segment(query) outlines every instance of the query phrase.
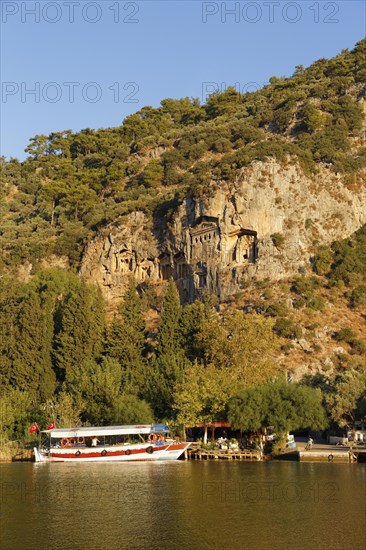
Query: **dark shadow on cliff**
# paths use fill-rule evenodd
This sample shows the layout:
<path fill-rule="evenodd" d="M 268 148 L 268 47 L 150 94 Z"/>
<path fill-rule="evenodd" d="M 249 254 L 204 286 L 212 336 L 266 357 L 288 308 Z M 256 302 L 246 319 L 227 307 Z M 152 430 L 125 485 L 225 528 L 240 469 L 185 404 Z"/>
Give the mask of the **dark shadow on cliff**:
<path fill-rule="evenodd" d="M 174 198 L 166 200 L 162 202 L 157 205 L 153 212 L 153 233 L 156 239 L 160 246 L 164 245 L 167 238 L 169 238 L 169 222 L 172 222 L 174 213 L 176 212 L 179 205 L 182 201 L 182 199 L 177 193 Z"/>
<path fill-rule="evenodd" d="M 180 265 L 182 257 L 184 258 L 184 252 L 175 248 L 175 236 L 170 227 L 174 220 L 174 216 L 177 212 L 178 208 L 182 203 L 187 194 L 177 193 L 174 197 L 158 204 L 153 212 L 153 234 L 158 244 L 160 252 L 159 259 L 165 258 L 169 258 L 167 267 L 161 267 L 164 280 L 168 280 L 172 276 L 176 284 L 182 304 L 186 304 L 194 301 L 197 297 L 194 284 L 192 267 L 184 261 L 184 273 Z M 182 224 L 188 226 L 187 222 L 192 216 L 192 212 L 188 210 L 187 201 L 186 206 L 186 215 L 184 215 L 185 220 L 181 220 Z"/>

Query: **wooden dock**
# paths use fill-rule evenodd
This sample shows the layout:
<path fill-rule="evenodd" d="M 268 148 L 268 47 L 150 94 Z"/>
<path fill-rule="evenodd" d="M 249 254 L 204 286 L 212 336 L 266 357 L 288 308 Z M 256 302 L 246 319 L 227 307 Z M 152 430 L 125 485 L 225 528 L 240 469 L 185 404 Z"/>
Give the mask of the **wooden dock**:
<path fill-rule="evenodd" d="M 299 455 L 299 460 L 303 462 L 313 462 L 348 463 L 364 462 L 366 458 L 366 449 L 354 447 L 346 447 L 334 449 L 334 447 L 329 449 L 318 449 L 314 448 L 309 451 L 300 450 L 298 453 Z"/>
<path fill-rule="evenodd" d="M 300 444 L 296 449 L 289 449 L 277 456 L 265 456 L 258 450 L 251 450 L 247 449 L 241 450 L 236 450 L 218 449 L 210 450 L 202 449 L 199 443 L 193 442 L 191 446 L 185 453 L 185 458 L 189 460 L 217 460 L 254 462 L 273 459 L 282 460 L 290 460 L 304 462 L 352 463 L 362 462 L 366 462 L 366 447 L 344 447 L 325 445 L 315 445 L 310 451 L 305 451 L 304 446 Z"/>
<path fill-rule="evenodd" d="M 199 448 L 188 449 L 187 458 L 190 460 L 210 460 L 253 461 L 260 461 L 263 459 L 261 451 L 252 450 L 232 451 L 223 449 L 211 450 L 207 450 Z"/>

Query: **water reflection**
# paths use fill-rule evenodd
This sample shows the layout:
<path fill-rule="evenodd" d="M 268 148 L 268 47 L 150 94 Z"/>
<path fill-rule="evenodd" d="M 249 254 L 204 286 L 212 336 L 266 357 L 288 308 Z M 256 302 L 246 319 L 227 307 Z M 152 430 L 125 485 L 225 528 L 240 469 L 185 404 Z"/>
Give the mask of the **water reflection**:
<path fill-rule="evenodd" d="M 1 548 L 5 550 L 31 549 L 83 549 L 88 548 L 117 550 L 154 548 L 177 546 L 182 549 L 210 549 L 245 548 L 249 550 L 276 550 L 288 545 L 295 550 L 305 547 L 309 550 L 356 548 L 365 548 L 365 465 L 297 463 L 242 463 L 174 462 L 170 463 L 118 464 L 37 464 L 1 465 Z"/>

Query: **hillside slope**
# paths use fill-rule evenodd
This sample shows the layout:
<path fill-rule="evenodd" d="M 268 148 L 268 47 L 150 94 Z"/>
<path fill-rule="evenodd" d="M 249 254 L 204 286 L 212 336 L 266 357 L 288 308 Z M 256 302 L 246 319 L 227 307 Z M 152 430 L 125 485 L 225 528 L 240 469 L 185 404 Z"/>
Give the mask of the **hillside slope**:
<path fill-rule="evenodd" d="M 302 402 L 309 409 L 296 426 L 309 429 L 320 425 L 308 418 L 314 399 L 326 411 L 328 427 L 339 429 L 366 418 L 366 158 L 365 135 L 366 39 L 350 51 L 344 51 L 332 60 L 321 59 L 307 69 L 298 66 L 292 78 L 270 78 L 271 84 L 256 93 L 241 95 L 232 89 L 210 97 L 204 106 L 196 100 L 163 100 L 159 108 L 146 107 L 126 119 L 119 128 L 60 132 L 31 139 L 26 162 L 2 160 L 0 246 L 0 410 L 4 412 L 0 428 L 0 454 L 13 455 L 17 440 L 30 441 L 29 427 L 36 420 L 44 428 L 52 418 L 59 426 L 128 424 L 170 419 L 175 427 L 228 419 L 228 405 L 244 390 L 259 392 L 264 384 L 282 380 L 281 387 L 296 391 L 297 386 L 284 384 L 285 378 L 300 382 L 299 394 L 313 397 Z M 318 389 L 303 392 L 302 384 Z"/>
<path fill-rule="evenodd" d="M 2 163 L 0 247 L 2 251 L 0 269 L 2 273 L 18 273 L 21 278 L 32 276 L 42 267 L 55 266 L 80 271 L 87 279 L 100 283 L 106 298 L 118 300 L 123 293 L 128 274 L 132 273 L 139 282 L 160 283 L 171 275 L 177 280 L 182 299 L 190 302 L 208 289 L 223 299 L 239 290 L 246 281 L 268 277 L 277 279 L 307 269 L 318 245 L 349 236 L 366 222 L 365 169 L 366 165 L 365 122 L 366 40 L 361 40 L 351 52 L 346 50 L 331 60 L 320 59 L 308 68 L 297 67 L 292 78 L 270 78 L 271 84 L 253 93 L 241 95 L 231 88 L 221 94 L 212 95 L 204 106 L 196 100 L 163 100 L 159 108 L 146 107 L 126 118 L 120 127 L 102 130 L 65 131 L 32 138 L 28 148 L 29 158 L 21 164 L 15 159 Z"/>

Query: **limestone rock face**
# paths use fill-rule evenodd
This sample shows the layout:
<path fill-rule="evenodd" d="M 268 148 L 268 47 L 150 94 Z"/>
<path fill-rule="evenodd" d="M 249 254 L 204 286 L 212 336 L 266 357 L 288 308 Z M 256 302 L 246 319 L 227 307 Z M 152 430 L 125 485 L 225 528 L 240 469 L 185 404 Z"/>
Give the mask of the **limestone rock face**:
<path fill-rule="evenodd" d="M 119 300 L 128 278 L 132 273 L 138 283 L 150 282 L 158 284 L 172 276 L 176 282 L 183 301 L 187 303 L 206 291 L 214 292 L 221 300 L 240 290 L 245 282 L 254 279 L 278 280 L 307 270 L 316 246 L 349 236 L 366 223 L 366 183 L 359 176 L 352 186 L 347 186 L 343 178 L 332 173 L 324 166 L 315 177 L 305 176 L 298 164 L 282 165 L 272 160 L 265 162 L 256 162 L 250 167 L 242 170 L 234 183 L 213 184 L 209 195 L 198 198 L 187 196 L 168 223 L 150 222 L 142 212 L 132 212 L 123 226 L 110 226 L 87 246 L 82 262 L 81 275 L 86 279 L 99 284 L 108 300 Z"/>
<path fill-rule="evenodd" d="M 141 212 L 135 212 L 129 215 L 127 223 L 122 226 L 111 226 L 92 240 L 87 247 L 83 255 L 80 273 L 85 280 L 96 283 L 100 286 L 107 301 L 119 301 L 123 295 L 126 283 L 132 274 L 139 283 L 146 280 L 159 282 L 161 277 L 161 268 L 159 260 L 160 253 L 157 241 L 145 215 Z"/>

